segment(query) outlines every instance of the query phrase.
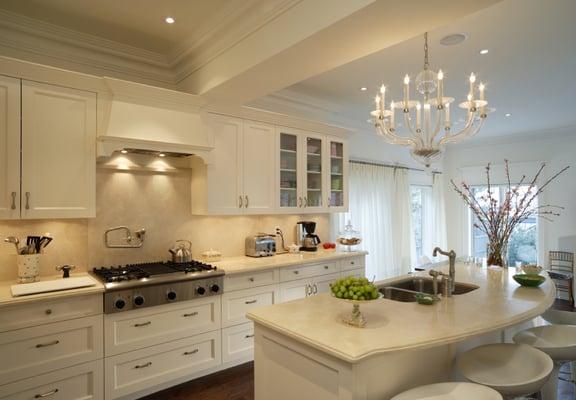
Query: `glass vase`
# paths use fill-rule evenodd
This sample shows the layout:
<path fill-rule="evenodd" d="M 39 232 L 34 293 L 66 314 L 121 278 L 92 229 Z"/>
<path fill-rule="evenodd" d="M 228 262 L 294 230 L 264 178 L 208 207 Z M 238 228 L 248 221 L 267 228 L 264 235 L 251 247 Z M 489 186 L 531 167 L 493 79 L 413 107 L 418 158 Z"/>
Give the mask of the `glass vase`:
<path fill-rule="evenodd" d="M 487 248 L 487 266 L 499 266 L 503 268 L 507 267 L 507 254 L 508 240 L 500 240 L 498 241 L 492 241 L 488 243 Z"/>

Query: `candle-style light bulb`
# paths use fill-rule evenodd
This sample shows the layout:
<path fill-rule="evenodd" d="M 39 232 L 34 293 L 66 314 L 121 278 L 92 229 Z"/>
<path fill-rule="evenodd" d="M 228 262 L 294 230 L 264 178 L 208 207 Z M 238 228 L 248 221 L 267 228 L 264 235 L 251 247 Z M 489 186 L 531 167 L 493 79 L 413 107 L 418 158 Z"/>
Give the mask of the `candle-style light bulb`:
<path fill-rule="evenodd" d="M 385 93 L 386 89 L 385 85 L 382 84 L 380 88 L 380 93 L 383 94 Z"/>
<path fill-rule="evenodd" d="M 480 96 L 480 100 L 484 100 L 484 93 L 485 87 L 484 83 L 480 83 L 479 88 Z"/>
<path fill-rule="evenodd" d="M 407 85 L 409 84 L 410 80 L 410 78 L 408 74 L 406 74 L 404 78 L 404 84 Z"/>
<path fill-rule="evenodd" d="M 407 111 L 409 104 L 409 85 L 410 79 L 409 75 L 406 74 L 404 78 L 404 107 Z"/>
<path fill-rule="evenodd" d="M 390 119 L 391 127 L 394 128 L 395 120 L 395 105 L 394 101 L 391 101 L 390 106 L 391 115 Z"/>
<path fill-rule="evenodd" d="M 450 103 L 446 103 L 444 106 L 445 118 L 445 127 L 448 128 L 450 127 Z"/>
<path fill-rule="evenodd" d="M 418 102 L 416 105 L 416 128 L 419 129 L 420 129 L 421 123 L 421 104 Z"/>
<path fill-rule="evenodd" d="M 476 75 L 473 73 L 472 72 L 469 78 L 470 83 L 475 83 L 476 79 Z"/>
<path fill-rule="evenodd" d="M 437 76 L 437 81 L 438 79 L 437 86 L 437 104 L 439 107 L 442 103 L 443 99 L 443 79 L 444 75 L 442 71 L 443 70 L 439 70 Z"/>
<path fill-rule="evenodd" d="M 439 70 L 437 76 L 438 80 L 443 80 L 444 75 L 442 71 L 443 70 Z"/>

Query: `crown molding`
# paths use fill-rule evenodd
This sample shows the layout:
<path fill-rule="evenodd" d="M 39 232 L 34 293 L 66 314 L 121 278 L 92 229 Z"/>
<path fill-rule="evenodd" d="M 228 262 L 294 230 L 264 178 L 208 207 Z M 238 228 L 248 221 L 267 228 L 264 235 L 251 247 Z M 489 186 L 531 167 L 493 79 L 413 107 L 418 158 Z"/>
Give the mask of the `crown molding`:
<path fill-rule="evenodd" d="M 0 52 L 4 55 L 34 62 L 39 62 L 59 67 L 69 68 L 93 74 L 113 76 L 126 79 L 128 77 L 142 81 L 151 82 L 164 86 L 174 87 L 174 78 L 167 60 L 164 55 L 95 36 L 79 32 L 0 9 Z"/>
<path fill-rule="evenodd" d="M 226 51 L 233 47 L 251 34 L 272 21 L 280 15 L 301 2 L 303 0 L 243 0 L 239 4 L 233 3 L 234 7 L 229 7 L 222 12 L 214 19 L 214 23 L 208 30 L 197 36 L 189 39 L 173 49 L 168 56 L 169 62 L 175 73 L 175 82 L 180 82 Z"/>

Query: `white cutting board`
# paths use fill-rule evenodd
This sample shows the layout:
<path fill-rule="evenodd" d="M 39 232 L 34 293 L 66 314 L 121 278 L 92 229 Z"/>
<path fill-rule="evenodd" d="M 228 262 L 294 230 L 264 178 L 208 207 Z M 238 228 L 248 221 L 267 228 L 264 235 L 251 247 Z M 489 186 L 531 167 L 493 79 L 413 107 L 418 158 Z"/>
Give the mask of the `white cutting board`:
<path fill-rule="evenodd" d="M 55 280 L 51 280 L 38 282 L 14 285 L 11 286 L 11 292 L 14 297 L 23 296 L 41 293 L 67 290 L 85 287 L 95 286 L 96 282 L 91 278 L 87 276 L 82 277 L 64 278 Z"/>

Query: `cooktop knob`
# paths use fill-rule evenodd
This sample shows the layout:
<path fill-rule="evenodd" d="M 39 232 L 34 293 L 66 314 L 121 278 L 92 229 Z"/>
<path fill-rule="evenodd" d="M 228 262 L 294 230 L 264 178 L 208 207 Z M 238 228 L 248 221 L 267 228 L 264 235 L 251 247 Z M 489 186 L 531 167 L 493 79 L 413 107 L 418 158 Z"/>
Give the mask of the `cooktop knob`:
<path fill-rule="evenodd" d="M 196 292 L 199 295 L 204 295 L 206 291 L 207 290 L 203 287 L 197 287 Z"/>
<path fill-rule="evenodd" d="M 138 306 L 142 306 L 144 304 L 145 300 L 143 296 L 139 295 L 138 295 L 134 297 L 134 304 Z"/>
<path fill-rule="evenodd" d="M 117 299 L 114 304 L 114 306 L 115 308 L 120 310 L 124 308 L 126 304 L 124 300 L 122 299 Z"/>
<path fill-rule="evenodd" d="M 210 288 L 211 292 L 216 293 L 218 293 L 220 289 L 220 288 L 218 284 L 214 284 L 210 286 Z"/>
<path fill-rule="evenodd" d="M 169 291 L 166 295 L 166 296 L 168 300 L 172 301 L 176 300 L 177 296 L 176 292 L 172 291 Z"/>

